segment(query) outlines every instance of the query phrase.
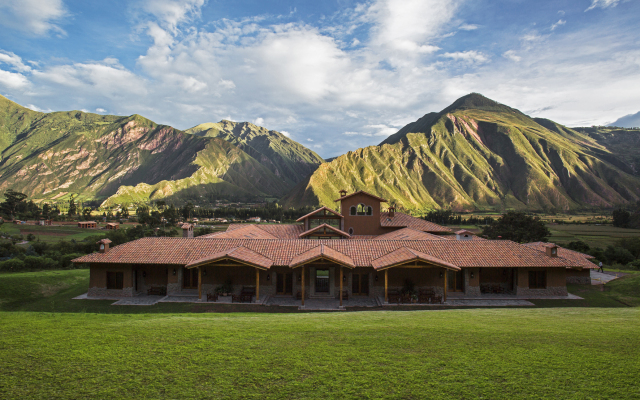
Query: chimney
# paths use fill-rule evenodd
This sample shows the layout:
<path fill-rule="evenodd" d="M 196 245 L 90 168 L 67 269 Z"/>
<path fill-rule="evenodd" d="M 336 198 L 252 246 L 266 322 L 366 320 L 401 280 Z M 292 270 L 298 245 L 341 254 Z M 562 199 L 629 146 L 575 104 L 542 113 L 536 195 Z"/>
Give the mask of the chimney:
<path fill-rule="evenodd" d="M 554 243 L 550 243 L 545 245 L 546 249 L 546 254 L 550 257 L 557 257 L 557 245 L 553 244 Z"/>
<path fill-rule="evenodd" d="M 341 198 L 345 196 L 346 196 L 347 192 L 347 191 L 343 189 L 339 191 L 340 197 Z"/>
<path fill-rule="evenodd" d="M 194 237 L 193 230 L 193 225 L 191 224 L 183 224 L 182 226 L 183 234 L 183 238 L 192 238 Z"/>
<path fill-rule="evenodd" d="M 99 252 L 102 253 L 107 253 L 109 250 L 109 245 L 111 242 L 110 240 L 105 238 L 106 239 L 102 239 L 95 244 L 99 244 Z"/>
<path fill-rule="evenodd" d="M 393 218 L 395 214 L 396 207 L 393 205 L 388 208 L 388 216 L 389 218 Z"/>
<path fill-rule="evenodd" d="M 465 230 L 460 230 L 454 233 L 456 234 L 456 239 L 460 241 L 471 240 L 473 240 L 473 233 L 469 231 Z"/>

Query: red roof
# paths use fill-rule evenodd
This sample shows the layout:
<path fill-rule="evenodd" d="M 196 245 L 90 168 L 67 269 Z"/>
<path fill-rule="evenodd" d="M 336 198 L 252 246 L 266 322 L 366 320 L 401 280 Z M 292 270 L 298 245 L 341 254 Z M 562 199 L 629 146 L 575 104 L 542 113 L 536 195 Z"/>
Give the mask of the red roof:
<path fill-rule="evenodd" d="M 372 261 L 371 264 L 375 270 L 385 269 L 415 261 L 420 261 L 454 270 L 461 270 L 458 266 L 452 264 L 435 257 L 407 247 L 402 247 L 394 251 Z"/>
<path fill-rule="evenodd" d="M 410 228 L 403 228 L 375 237 L 375 240 L 444 240 L 443 237 Z"/>
<path fill-rule="evenodd" d="M 525 243 L 524 245 L 542 252 L 546 252 L 545 248 L 552 246 L 557 246 L 557 253 L 558 257 L 566 259 L 578 264 L 583 268 L 592 269 L 598 268 L 598 266 L 587 260 L 595 258 L 593 256 L 568 249 L 558 246 L 552 243 L 540 242 Z"/>
<path fill-rule="evenodd" d="M 321 244 L 297 256 L 290 262 L 289 266 L 293 268 L 321 259 L 327 259 L 347 267 L 352 268 L 356 267 L 353 260 L 348 256 L 324 244 Z"/>
<path fill-rule="evenodd" d="M 349 234 L 339 229 L 327 224 L 322 224 L 305 232 L 304 232 L 299 235 L 300 238 L 303 238 L 312 234 L 313 233 L 320 231 L 324 233 L 328 230 L 337 234 L 344 237 L 349 238 L 350 236 Z"/>
<path fill-rule="evenodd" d="M 245 247 L 240 246 L 218 252 L 190 263 L 186 265 L 186 268 L 191 268 L 215 262 L 226 259 L 234 260 L 244 264 L 248 264 L 252 266 L 259 266 L 265 269 L 269 269 L 273 265 L 273 261 L 256 252 Z"/>
<path fill-rule="evenodd" d="M 381 202 L 387 202 L 387 200 L 369 193 L 361 190 L 358 191 L 353 193 L 339 198 L 339 199 L 334 200 L 335 202 L 340 201 L 359 194 L 362 194 L 378 200 Z"/>
<path fill-rule="evenodd" d="M 289 266 L 294 258 L 319 245 L 324 245 L 350 258 L 356 267 L 372 267 L 372 261 L 403 247 L 415 250 L 459 267 L 584 267 L 582 263 L 559 257 L 549 257 L 544 252 L 506 240 L 471 240 L 467 241 L 445 240 L 313 240 L 252 239 L 184 238 L 147 237 L 113 247 L 106 253 L 95 253 L 77 258 L 72 262 L 81 263 L 169 264 L 185 265 L 220 252 L 243 246 L 271 260 L 275 266 Z"/>
<path fill-rule="evenodd" d="M 334 210 L 329 208 L 325 206 L 324 206 L 320 208 L 304 216 L 303 216 L 296 220 L 298 222 L 302 221 L 307 218 L 321 211 L 325 210 L 330 212 L 333 214 L 342 218 L 344 216 L 343 215 Z"/>
<path fill-rule="evenodd" d="M 394 216 L 389 218 L 389 212 L 383 212 L 380 216 L 380 222 L 382 227 L 406 227 L 426 232 L 439 232 L 437 233 L 451 232 L 451 228 L 444 227 L 434 223 L 402 213 L 396 212 Z"/>

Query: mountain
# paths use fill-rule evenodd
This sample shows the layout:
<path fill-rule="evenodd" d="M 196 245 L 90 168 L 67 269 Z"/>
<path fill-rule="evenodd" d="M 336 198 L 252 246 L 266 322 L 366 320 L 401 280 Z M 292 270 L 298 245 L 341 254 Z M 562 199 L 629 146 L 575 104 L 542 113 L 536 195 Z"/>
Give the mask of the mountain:
<path fill-rule="evenodd" d="M 74 193 L 85 199 L 108 199 L 106 204 L 164 198 L 171 200 L 228 198 L 251 199 L 258 197 L 281 197 L 294 185 L 278 176 L 269 168 L 235 145 L 221 138 L 194 135 L 163 125 L 159 125 L 139 115 L 125 117 L 93 114 L 78 111 L 45 113 L 32 111 L 0 96 L 0 192 L 10 188 L 23 192 L 33 198 L 59 199 Z M 297 147 L 292 153 L 301 151 Z"/>
<path fill-rule="evenodd" d="M 613 127 L 636 128 L 640 127 L 640 111 L 634 114 L 630 114 L 620 118 L 614 122 L 609 125 L 609 126 Z"/>
<path fill-rule="evenodd" d="M 564 210 L 591 207 L 608 207 L 640 199 L 640 181 L 631 167 L 590 136 L 545 119 L 532 119 L 519 111 L 473 92 L 459 99 L 439 113 L 430 113 L 404 127 L 378 145 L 352 151 L 320 166 L 307 180 L 300 183 L 281 201 L 287 206 L 318 205 L 332 206 L 339 190 L 364 190 L 385 198 L 407 209 L 416 210 L 451 208 L 458 210 L 496 210 L 511 209 Z"/>
<path fill-rule="evenodd" d="M 632 168 L 634 175 L 640 176 L 640 129 L 638 129 L 598 126 L 592 127 L 584 127 L 572 128 L 575 130 L 589 136 L 602 146 L 605 147 Z"/>
<path fill-rule="evenodd" d="M 185 132 L 204 137 L 217 137 L 235 145 L 257 160 L 291 187 L 308 177 L 324 160 L 313 151 L 294 141 L 279 132 L 263 128 L 247 122 L 238 123 L 225 120 L 215 123 L 205 123 L 186 130 Z"/>

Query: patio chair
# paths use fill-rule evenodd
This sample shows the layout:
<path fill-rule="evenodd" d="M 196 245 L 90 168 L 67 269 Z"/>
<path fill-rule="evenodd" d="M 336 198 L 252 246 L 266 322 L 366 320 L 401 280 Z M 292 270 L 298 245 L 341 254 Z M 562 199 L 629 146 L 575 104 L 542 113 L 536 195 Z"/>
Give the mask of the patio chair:
<path fill-rule="evenodd" d="M 388 302 L 391 303 L 398 303 L 399 305 L 401 298 L 400 293 L 397 291 L 389 291 L 387 295 L 388 297 Z"/>
<path fill-rule="evenodd" d="M 214 302 L 218 301 L 218 294 L 216 293 L 207 293 L 207 302 L 212 301 Z"/>

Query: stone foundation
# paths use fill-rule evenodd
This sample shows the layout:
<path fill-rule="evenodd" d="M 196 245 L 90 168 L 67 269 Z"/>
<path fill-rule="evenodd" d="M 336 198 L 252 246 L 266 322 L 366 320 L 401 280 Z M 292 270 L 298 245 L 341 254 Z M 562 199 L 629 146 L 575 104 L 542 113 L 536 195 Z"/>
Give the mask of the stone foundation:
<path fill-rule="evenodd" d="M 567 276 L 566 281 L 568 283 L 574 284 L 578 284 L 591 285 L 591 277 L 579 276 Z"/>
<path fill-rule="evenodd" d="M 521 296 L 530 296 L 534 297 L 541 296 L 567 296 L 568 294 L 566 286 L 561 286 L 559 287 L 548 287 L 545 289 L 530 289 L 527 287 L 517 287 L 517 291 L 516 295 Z"/>
<path fill-rule="evenodd" d="M 177 295 L 181 293 L 181 283 L 171 283 L 167 284 L 167 295 Z"/>
<path fill-rule="evenodd" d="M 134 288 L 130 287 L 121 289 L 108 289 L 105 287 L 99 288 L 101 287 L 93 287 L 88 289 L 87 297 L 134 297 Z"/>

